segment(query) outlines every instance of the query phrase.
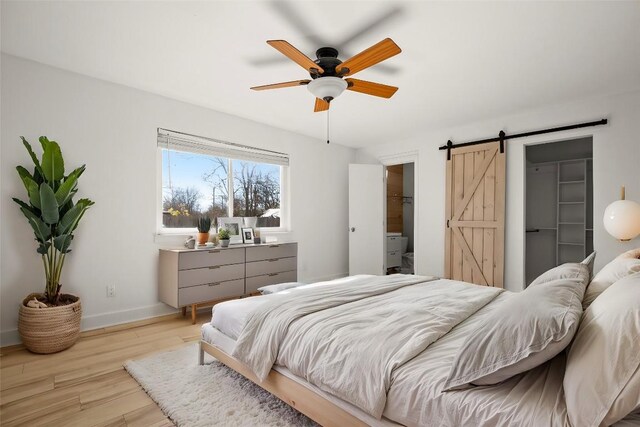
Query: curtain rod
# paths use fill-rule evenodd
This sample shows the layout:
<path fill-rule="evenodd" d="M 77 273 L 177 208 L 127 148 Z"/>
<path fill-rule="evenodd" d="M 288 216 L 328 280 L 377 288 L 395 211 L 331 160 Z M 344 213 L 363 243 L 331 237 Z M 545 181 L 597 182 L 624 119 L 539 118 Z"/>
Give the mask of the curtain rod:
<path fill-rule="evenodd" d="M 576 124 L 527 132 L 517 133 L 519 134 L 506 135 L 504 131 L 500 130 L 498 137 L 489 138 L 463 143 L 455 144 L 449 139 L 445 145 L 439 147 L 439 150 L 447 150 L 447 160 L 450 160 L 451 149 L 460 147 L 471 146 L 491 142 L 500 142 L 500 153 L 504 152 L 504 141 L 508 139 L 512 139 L 537 135 L 575 129 L 594 126 L 604 125 L 608 123 L 608 118 L 595 121 L 587 122 Z"/>

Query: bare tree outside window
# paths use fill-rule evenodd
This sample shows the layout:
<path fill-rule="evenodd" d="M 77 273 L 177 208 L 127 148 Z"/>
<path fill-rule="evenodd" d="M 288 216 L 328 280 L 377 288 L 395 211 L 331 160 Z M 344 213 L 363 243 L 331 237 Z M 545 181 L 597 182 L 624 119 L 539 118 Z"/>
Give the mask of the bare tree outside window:
<path fill-rule="evenodd" d="M 232 180 L 232 216 L 241 217 L 258 217 L 257 227 L 280 227 L 280 166 L 241 160 L 234 160 L 200 154 L 163 150 L 163 226 L 167 228 L 193 228 L 198 217 L 203 216 L 214 218 L 230 216 L 228 208 L 230 203 L 229 188 L 229 180 Z M 232 164 L 233 176 L 228 172 Z"/>
<path fill-rule="evenodd" d="M 258 227 L 278 227 L 280 223 L 280 168 L 277 166 L 237 160 L 233 160 L 234 190 L 234 216 L 258 217 Z"/>
<path fill-rule="evenodd" d="M 202 179 L 210 186 L 211 202 L 205 213 L 212 218 L 223 217 L 228 216 L 228 159 L 216 157 L 207 159 L 213 164 L 210 169 L 202 173 Z"/>

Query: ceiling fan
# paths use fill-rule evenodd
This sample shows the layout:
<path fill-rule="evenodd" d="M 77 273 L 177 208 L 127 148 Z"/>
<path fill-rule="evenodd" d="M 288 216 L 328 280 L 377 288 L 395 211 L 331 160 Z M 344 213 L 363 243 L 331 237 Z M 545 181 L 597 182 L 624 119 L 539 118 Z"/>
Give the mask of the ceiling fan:
<path fill-rule="evenodd" d="M 300 80 L 250 87 L 256 91 L 306 85 L 308 89 L 316 98 L 314 110 L 316 112 L 328 110 L 331 102 L 345 90 L 349 90 L 379 97 L 388 98 L 394 95 L 398 88 L 393 86 L 350 78 L 345 78 L 381 62 L 400 53 L 402 51 L 391 38 L 387 38 L 344 61 L 338 59 L 339 51 L 332 47 L 322 47 L 316 51 L 317 60 L 312 60 L 285 40 L 269 40 L 267 43 L 304 68 L 309 72 L 311 79 Z"/>

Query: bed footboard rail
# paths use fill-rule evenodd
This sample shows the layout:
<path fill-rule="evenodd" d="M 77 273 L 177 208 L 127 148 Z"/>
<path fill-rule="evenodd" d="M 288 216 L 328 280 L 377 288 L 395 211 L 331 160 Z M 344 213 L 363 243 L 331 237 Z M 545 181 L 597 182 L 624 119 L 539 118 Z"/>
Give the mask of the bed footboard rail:
<path fill-rule="evenodd" d="M 325 427 L 368 426 L 361 420 L 309 388 L 272 369 L 264 382 L 260 382 L 250 369 L 239 361 L 215 346 L 200 340 L 199 364 L 203 364 L 204 352 L 209 354 L 225 365 L 283 401 L 298 411 Z"/>

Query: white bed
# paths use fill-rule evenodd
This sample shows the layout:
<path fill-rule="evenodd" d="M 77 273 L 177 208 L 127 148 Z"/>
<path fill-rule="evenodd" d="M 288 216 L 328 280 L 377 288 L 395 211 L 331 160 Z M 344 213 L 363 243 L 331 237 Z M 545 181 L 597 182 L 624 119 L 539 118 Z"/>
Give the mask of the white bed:
<path fill-rule="evenodd" d="M 443 391 L 459 353 L 473 337 L 501 337 L 491 332 L 481 336 L 482 325 L 498 325 L 510 307 L 518 307 L 507 324 L 518 328 L 528 324 L 520 320 L 523 312 L 538 313 L 531 305 L 533 292 L 517 293 L 450 280 L 410 275 L 356 276 L 289 289 L 274 294 L 220 303 L 213 308 L 211 322 L 202 326 L 202 344 L 203 349 L 296 408 L 326 425 L 419 426 L 554 426 L 582 427 L 583 422 L 576 422 L 576 395 L 578 399 L 578 418 L 591 406 L 574 391 L 570 401 L 564 390 L 577 382 L 566 383 L 565 368 L 582 364 L 583 357 L 567 365 L 567 352 L 553 353 L 539 362 L 506 377 L 506 381 L 452 391 Z M 621 280 L 587 317 L 592 318 L 604 309 L 615 318 L 627 322 L 619 313 L 636 312 L 638 276 L 625 284 Z M 573 267 L 567 264 L 545 274 L 547 279 L 577 293 L 572 299 L 579 307 L 589 275 L 585 266 Z M 638 406 L 633 410 L 635 384 L 626 389 L 627 409 L 610 419 L 619 420 L 631 411 L 635 413 L 616 423 L 616 427 L 639 425 Z M 640 323 L 617 337 L 621 323 L 599 337 L 613 337 L 613 348 L 622 348 L 633 353 L 636 346 L 622 345 L 640 330 Z M 558 303 L 558 294 L 551 292 L 554 288 L 538 288 L 547 299 L 543 307 Z M 607 360 L 606 345 L 598 345 L 596 360 Z M 510 342 L 513 336 L 528 337 L 514 331 L 497 343 Z M 582 271 L 581 279 L 569 279 L 571 268 Z M 538 330 L 542 317 L 533 313 L 534 330 Z M 599 333 L 600 327 L 585 327 L 585 334 Z M 567 280 L 580 280 L 580 291 Z M 583 339 L 572 347 L 589 346 Z M 555 320 L 568 317 L 560 304 L 562 315 Z M 619 299 L 621 309 L 611 310 Z M 334 417 L 323 417 L 326 412 L 335 413 Z M 496 347 L 492 345 L 489 353 L 496 354 Z M 619 377 L 622 371 L 605 377 Z M 597 385 L 604 394 L 604 382 Z M 569 351 L 569 361 L 576 357 Z M 580 324 L 579 310 L 575 322 Z"/>
<path fill-rule="evenodd" d="M 369 425 L 392 425 L 396 423 L 404 425 L 439 426 L 481 425 L 486 426 L 517 425 L 524 420 L 536 420 L 536 426 L 569 426 L 562 391 L 562 381 L 565 359 L 561 356 L 531 371 L 496 386 L 475 388 L 470 390 L 442 393 L 441 389 L 457 350 L 464 340 L 482 318 L 491 312 L 499 303 L 514 294 L 503 292 L 497 294 L 493 300 L 420 353 L 416 357 L 394 370 L 382 418 L 378 419 L 358 408 L 331 395 L 292 373 L 280 359 L 273 369 L 311 388 Z M 225 302 L 214 307 L 211 323 L 205 324 L 202 330 L 203 340 L 231 354 L 251 312 L 259 306 L 268 303 L 272 295 Z M 314 284 L 314 287 L 338 284 L 348 285 L 359 277 L 352 277 L 329 282 Z M 285 292 L 305 292 L 305 287 Z"/>

